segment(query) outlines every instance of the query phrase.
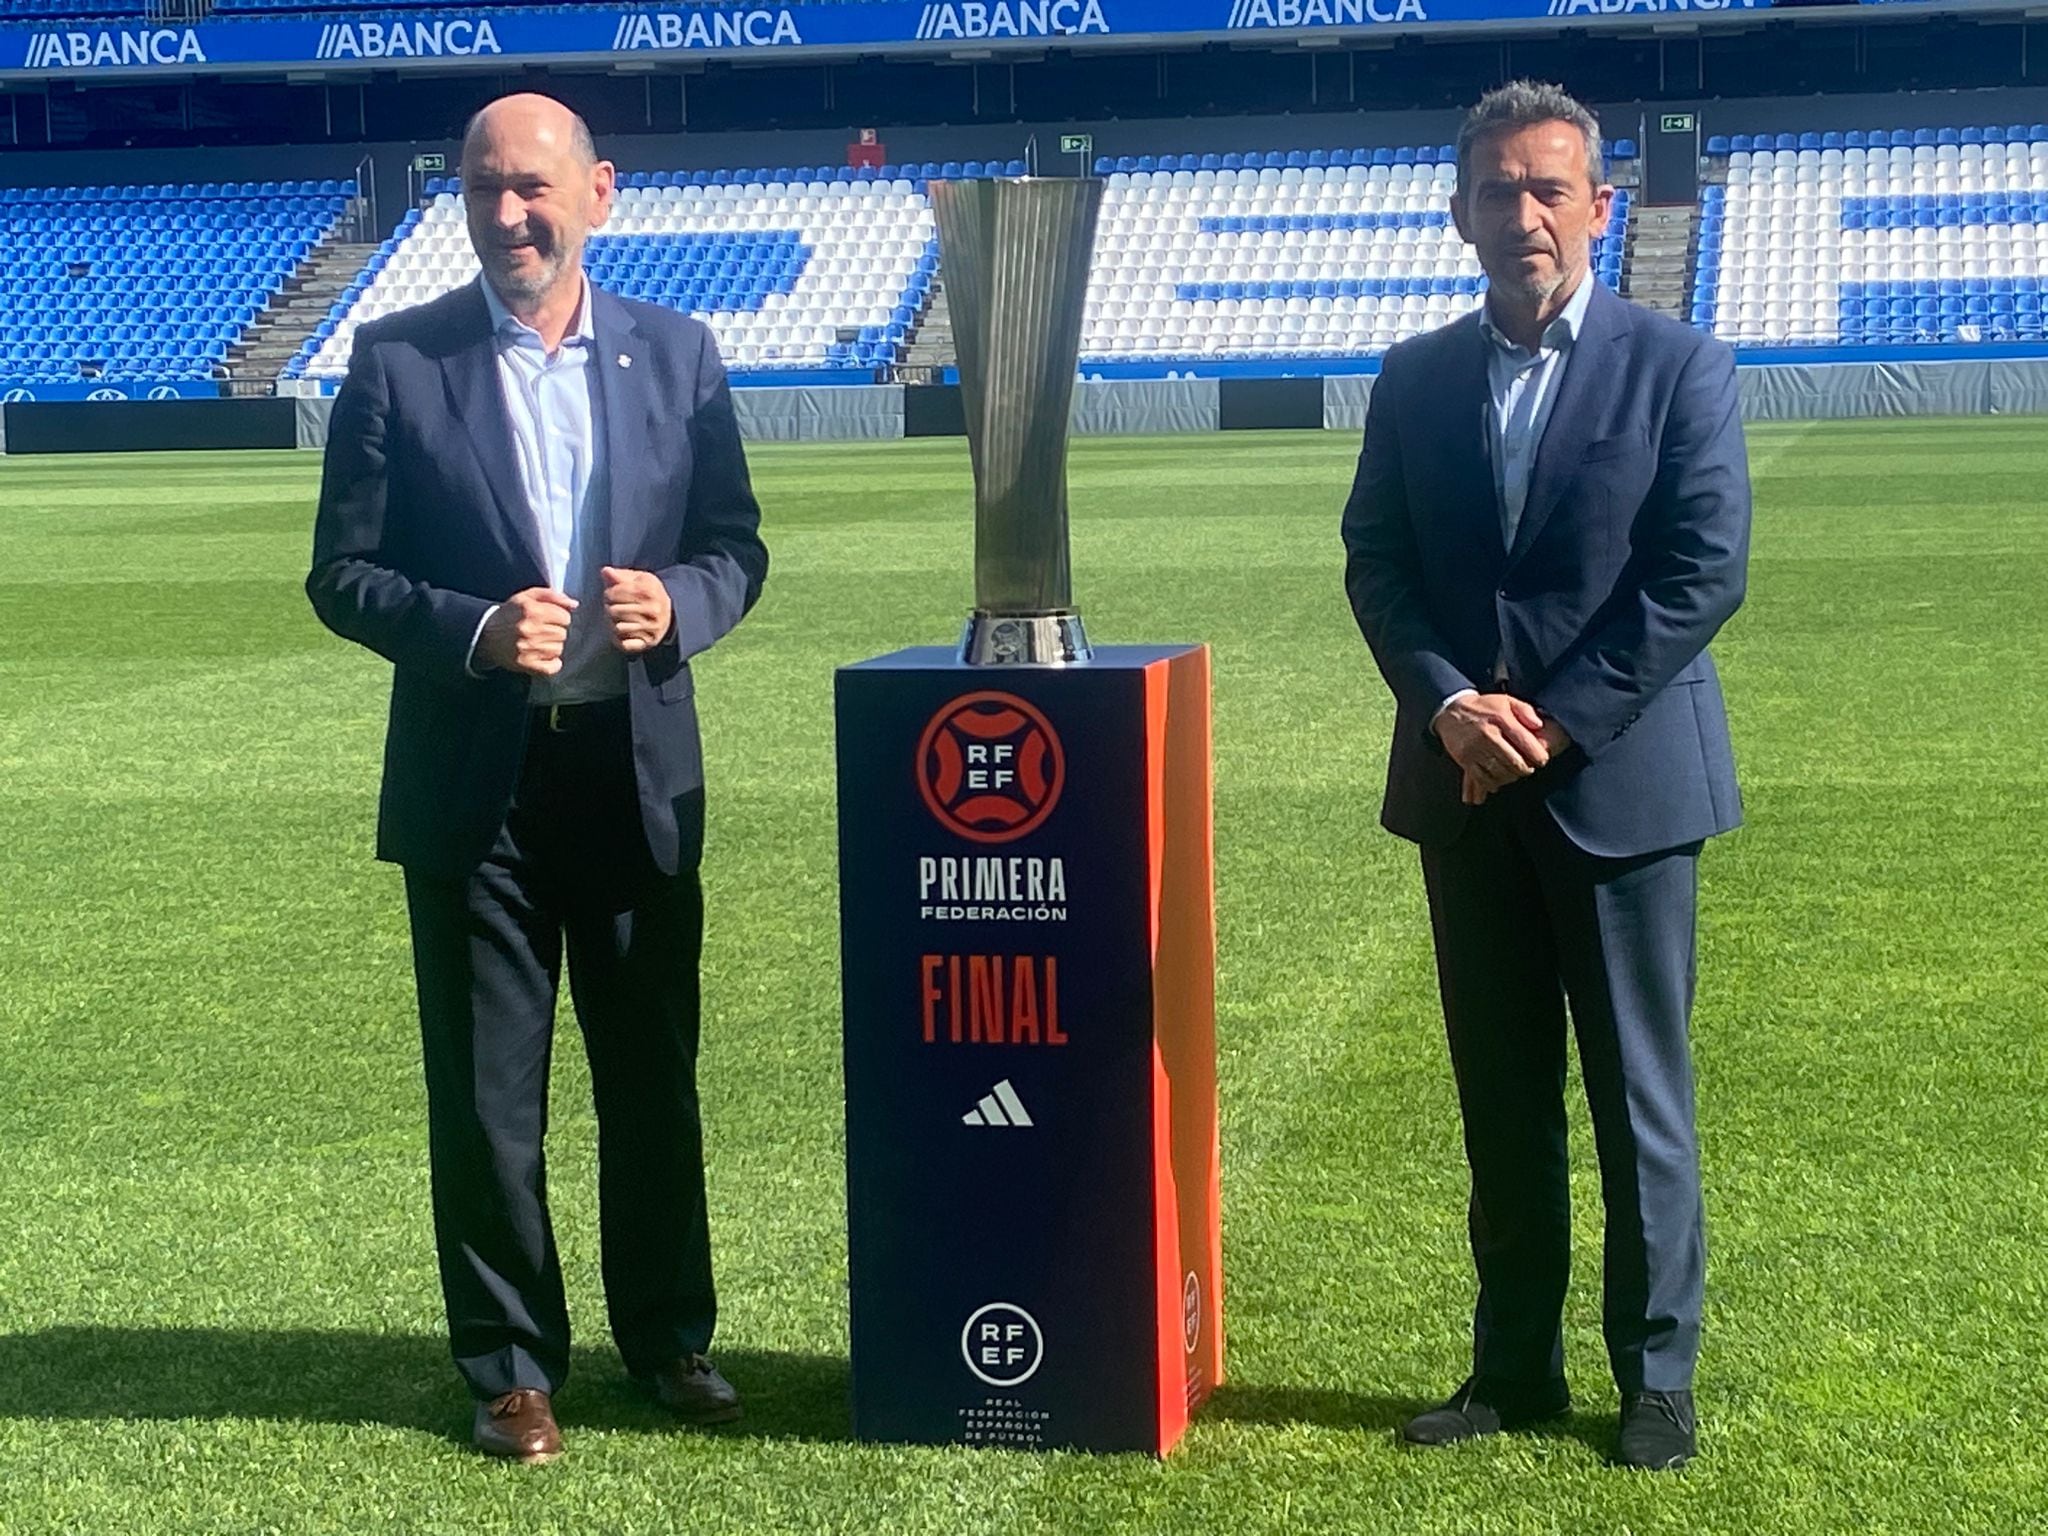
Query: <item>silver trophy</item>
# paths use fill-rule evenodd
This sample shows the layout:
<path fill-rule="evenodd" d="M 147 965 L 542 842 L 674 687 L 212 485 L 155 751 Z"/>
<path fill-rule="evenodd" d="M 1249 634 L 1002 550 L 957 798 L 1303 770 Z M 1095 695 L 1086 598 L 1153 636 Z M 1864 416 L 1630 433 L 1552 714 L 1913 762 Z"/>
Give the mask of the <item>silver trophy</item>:
<path fill-rule="evenodd" d="M 929 190 L 940 237 L 944 280 L 953 324 L 976 490 L 975 610 L 966 627 L 961 654 L 968 664 L 1064 664 L 1088 660 L 1090 650 L 1072 601 L 1066 475 L 1068 433 L 1085 300 L 1103 184 L 1095 179 L 934 181 Z"/>

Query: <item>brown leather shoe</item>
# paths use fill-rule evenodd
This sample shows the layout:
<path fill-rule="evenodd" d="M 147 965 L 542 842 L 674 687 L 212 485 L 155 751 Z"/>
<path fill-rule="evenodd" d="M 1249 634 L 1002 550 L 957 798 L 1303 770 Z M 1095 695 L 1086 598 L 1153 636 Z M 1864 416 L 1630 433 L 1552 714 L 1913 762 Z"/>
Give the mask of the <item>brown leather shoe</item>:
<path fill-rule="evenodd" d="M 743 1417 L 740 1395 L 704 1355 L 694 1353 L 660 1367 L 654 1374 L 637 1378 L 662 1406 L 690 1425 L 709 1425 L 733 1422 Z"/>
<path fill-rule="evenodd" d="M 549 1394 L 536 1389 L 519 1389 L 476 1405 L 472 1444 L 484 1455 L 531 1465 L 552 1461 L 563 1453 L 561 1434 L 552 1412 Z"/>

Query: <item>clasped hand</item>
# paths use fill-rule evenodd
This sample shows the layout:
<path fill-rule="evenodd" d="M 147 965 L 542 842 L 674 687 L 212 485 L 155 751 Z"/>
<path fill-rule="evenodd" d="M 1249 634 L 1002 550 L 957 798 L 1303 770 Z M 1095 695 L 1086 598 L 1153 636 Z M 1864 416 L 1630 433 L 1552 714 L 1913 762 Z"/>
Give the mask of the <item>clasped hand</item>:
<path fill-rule="evenodd" d="M 576 599 L 552 588 L 536 587 L 512 595 L 490 616 L 477 643 L 478 661 L 485 666 L 545 679 L 559 673 L 573 614 L 579 605 Z M 613 646 L 628 656 L 643 654 L 667 637 L 674 613 L 665 585 L 651 572 L 606 567 L 602 570 L 604 614 Z"/>
<path fill-rule="evenodd" d="M 1469 805 L 1481 805 L 1491 794 L 1538 771 L 1572 744 L 1563 728 L 1526 701 L 1505 693 L 1475 693 L 1453 700 L 1438 714 L 1433 727 L 1444 749 L 1463 771 L 1462 800 Z"/>

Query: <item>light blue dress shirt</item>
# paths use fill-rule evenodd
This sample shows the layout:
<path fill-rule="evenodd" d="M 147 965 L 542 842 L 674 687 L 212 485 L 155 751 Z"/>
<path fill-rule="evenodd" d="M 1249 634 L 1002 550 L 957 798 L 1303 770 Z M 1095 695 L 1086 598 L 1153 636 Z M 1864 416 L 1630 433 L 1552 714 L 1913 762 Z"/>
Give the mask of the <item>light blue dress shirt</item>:
<path fill-rule="evenodd" d="M 577 703 L 623 695 L 627 686 L 625 659 L 612 645 L 603 610 L 602 567 L 609 563 L 608 476 L 600 458 L 599 402 L 592 381 L 596 360 L 590 286 L 586 277 L 577 315 L 551 357 L 539 332 L 514 317 L 486 280 L 482 285 L 493 326 L 498 375 L 526 501 L 539 532 L 550 584 L 578 601 L 558 675 L 533 681 L 529 699 L 537 705 Z"/>
<path fill-rule="evenodd" d="M 1496 327 L 1489 307 L 1482 307 L 1480 325 L 1488 344 L 1487 365 L 1494 434 L 1491 444 L 1497 505 L 1504 545 L 1512 547 L 1526 502 L 1534 461 L 1556 402 L 1564 371 L 1590 305 L 1596 279 L 1588 271 L 1566 305 L 1544 330 L 1534 351 L 1518 346 Z M 1431 720 L 1432 731 L 1445 706 L 1478 690 L 1461 689 L 1447 697 Z"/>
<path fill-rule="evenodd" d="M 1591 300 L 1595 279 L 1587 272 L 1564 308 L 1543 331 L 1534 350 L 1520 348 L 1495 326 L 1490 308 L 1482 308 L 1481 329 L 1489 344 L 1487 360 L 1494 429 L 1494 473 L 1504 541 L 1511 548 L 1526 501 L 1534 460 L 1556 401 L 1562 378 Z"/>

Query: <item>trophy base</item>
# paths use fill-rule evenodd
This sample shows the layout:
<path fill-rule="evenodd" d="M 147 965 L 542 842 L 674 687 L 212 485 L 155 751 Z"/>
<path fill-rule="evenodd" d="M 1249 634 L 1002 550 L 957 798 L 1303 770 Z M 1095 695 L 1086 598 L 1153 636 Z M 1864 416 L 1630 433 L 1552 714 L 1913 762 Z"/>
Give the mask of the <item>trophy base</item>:
<path fill-rule="evenodd" d="M 999 615 L 977 612 L 967 622 L 960 649 L 960 660 L 967 665 L 1018 665 L 1063 666 L 1088 662 L 1092 655 L 1079 615 L 1071 612 L 1035 615 Z"/>

